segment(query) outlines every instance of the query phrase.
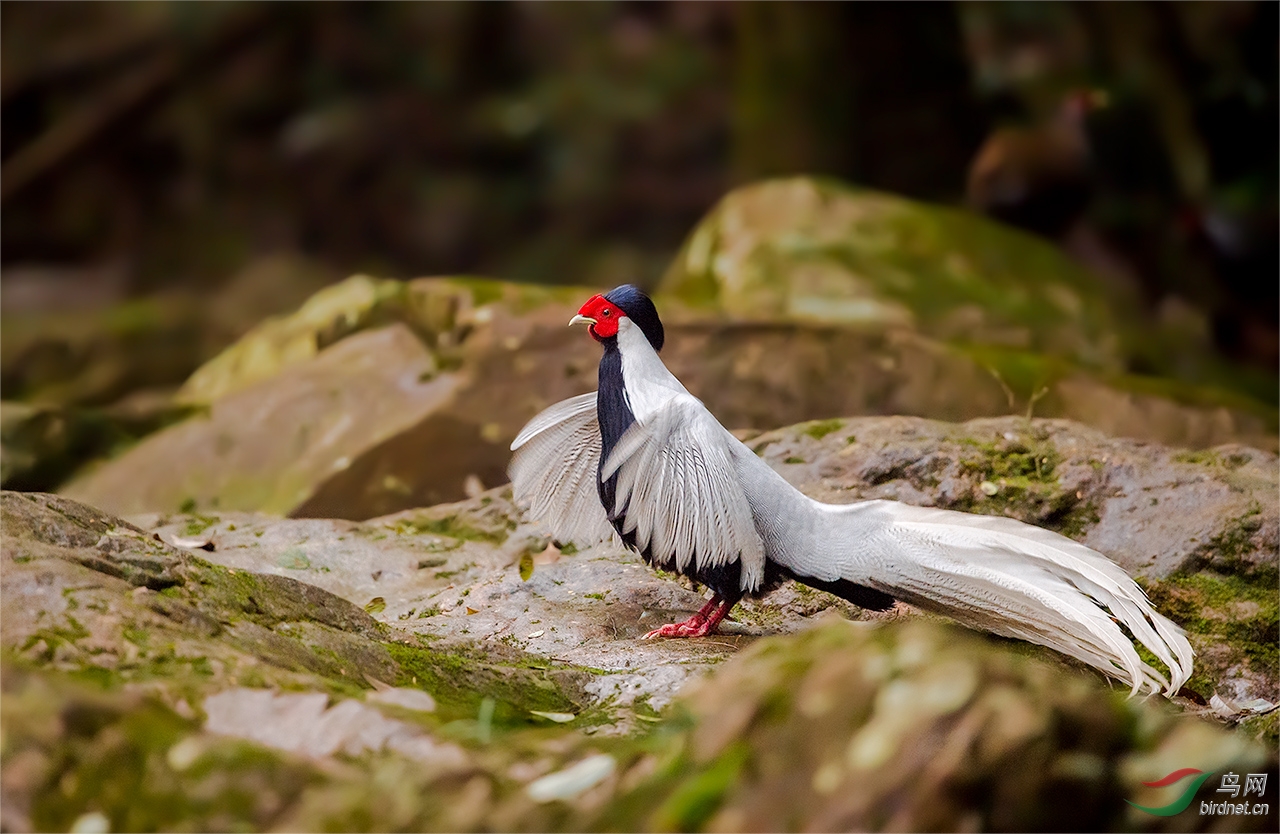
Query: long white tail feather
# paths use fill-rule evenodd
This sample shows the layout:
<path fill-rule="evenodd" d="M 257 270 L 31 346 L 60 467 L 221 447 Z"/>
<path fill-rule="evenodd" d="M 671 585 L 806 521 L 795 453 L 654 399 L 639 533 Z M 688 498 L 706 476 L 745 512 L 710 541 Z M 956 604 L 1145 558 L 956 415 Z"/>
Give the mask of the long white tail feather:
<path fill-rule="evenodd" d="M 839 507 L 818 504 L 829 526 L 823 537 L 833 543 L 858 538 L 870 543 L 871 561 L 836 557 L 843 578 L 871 586 L 923 608 L 942 613 L 972 627 L 1045 645 L 1130 683 L 1134 694 L 1142 690 L 1176 692 L 1191 675 L 1194 653 L 1181 630 L 1153 609 L 1140 587 L 1105 556 L 1063 536 L 1007 518 L 975 515 L 874 500 L 856 505 L 863 512 L 841 512 Z M 1169 670 L 1169 679 L 1142 661 L 1122 625 Z M 805 567 L 792 564 L 791 569 L 805 576 Z"/>

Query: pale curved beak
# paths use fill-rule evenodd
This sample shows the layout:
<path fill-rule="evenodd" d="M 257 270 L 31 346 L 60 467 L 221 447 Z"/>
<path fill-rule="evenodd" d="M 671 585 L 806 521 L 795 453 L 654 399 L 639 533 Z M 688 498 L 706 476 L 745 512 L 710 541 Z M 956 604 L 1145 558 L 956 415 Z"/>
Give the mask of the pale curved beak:
<path fill-rule="evenodd" d="M 597 323 L 596 319 L 581 315 L 582 314 L 577 314 L 569 321 L 568 325 L 571 326 L 582 324 L 593 325 Z"/>

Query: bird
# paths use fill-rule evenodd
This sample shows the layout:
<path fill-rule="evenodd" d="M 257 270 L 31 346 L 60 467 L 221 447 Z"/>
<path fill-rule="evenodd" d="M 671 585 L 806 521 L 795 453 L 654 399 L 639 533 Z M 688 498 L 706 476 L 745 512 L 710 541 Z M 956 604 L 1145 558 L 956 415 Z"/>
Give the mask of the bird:
<path fill-rule="evenodd" d="M 1046 646 L 1131 685 L 1133 691 L 1176 693 L 1191 675 L 1194 653 L 1181 628 L 1156 611 L 1135 581 L 1104 555 L 1059 534 L 1012 519 L 876 500 L 837 505 L 815 501 L 797 490 L 740 441 L 668 370 L 659 356 L 666 334 L 652 299 L 633 285 L 623 285 L 584 303 L 569 324 L 584 325 L 602 347 L 597 390 L 556 403 L 536 415 L 514 439 L 509 469 L 514 499 L 532 521 L 546 526 L 554 540 L 583 547 L 616 539 L 654 567 L 684 575 L 714 593 L 703 608 L 684 622 L 667 624 L 646 634 L 645 638 L 691 638 L 711 635 L 739 600 L 763 596 L 789 579 L 831 593 L 867 610 L 888 610 L 897 600 L 944 615 L 968 627 Z M 1132 640 L 1141 643 L 1169 671 L 1167 676 L 1141 659 Z"/>
<path fill-rule="evenodd" d="M 966 186 L 966 200 L 971 208 L 1009 224 L 1051 239 L 1061 239 L 1079 220 L 1092 198 L 1094 185 L 1089 138 L 1085 128 L 1087 116 L 1106 103 L 1105 93 L 1085 89 L 1066 95 L 1049 122 L 1030 128 L 1005 127 L 993 132 L 980 147 L 969 167 Z"/>

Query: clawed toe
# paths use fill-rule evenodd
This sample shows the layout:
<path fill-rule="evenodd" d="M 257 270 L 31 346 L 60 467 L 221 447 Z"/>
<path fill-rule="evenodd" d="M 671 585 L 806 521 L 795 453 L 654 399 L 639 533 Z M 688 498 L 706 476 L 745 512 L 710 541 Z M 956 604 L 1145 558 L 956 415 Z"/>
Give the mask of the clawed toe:
<path fill-rule="evenodd" d="M 733 604 L 731 601 L 725 601 L 717 593 L 702 609 L 687 620 L 679 623 L 666 624 L 647 633 L 642 639 L 704 637 L 714 632 Z"/>
<path fill-rule="evenodd" d="M 660 637 L 667 638 L 671 638 L 692 636 L 695 629 L 687 623 L 675 623 L 664 625 L 647 633 L 644 637 L 646 640 Z"/>
<path fill-rule="evenodd" d="M 684 622 L 664 625 L 647 633 L 643 639 L 666 638 L 677 638 L 700 637 L 705 636 L 714 630 L 714 626 L 705 621 L 697 622 L 688 621 Z"/>

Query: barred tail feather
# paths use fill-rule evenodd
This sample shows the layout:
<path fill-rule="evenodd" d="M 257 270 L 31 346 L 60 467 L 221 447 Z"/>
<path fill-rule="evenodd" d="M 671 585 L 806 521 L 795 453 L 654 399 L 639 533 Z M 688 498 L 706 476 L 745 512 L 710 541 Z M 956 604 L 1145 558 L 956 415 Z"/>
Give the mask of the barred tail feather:
<path fill-rule="evenodd" d="M 872 586 L 925 609 L 945 614 L 971 627 L 1047 646 L 1130 684 L 1133 691 L 1176 693 L 1192 674 L 1194 652 L 1180 628 L 1153 609 L 1142 589 L 1119 567 L 1094 550 L 1055 533 L 1006 518 L 976 515 L 877 501 L 856 505 L 870 513 L 831 513 L 832 521 L 861 517 L 856 534 L 868 539 L 866 522 L 879 515 L 883 519 L 871 536 L 874 565 L 862 560 L 844 578 Z M 1132 642 L 1136 639 L 1168 669 L 1169 679 L 1141 659 Z"/>

